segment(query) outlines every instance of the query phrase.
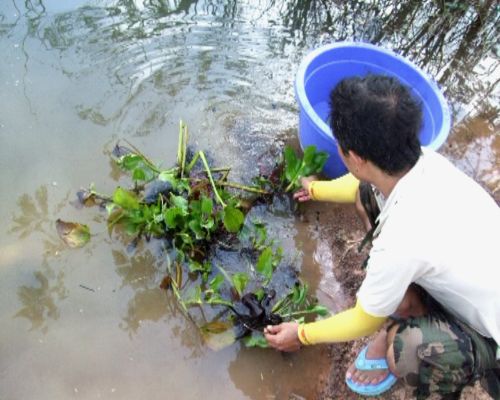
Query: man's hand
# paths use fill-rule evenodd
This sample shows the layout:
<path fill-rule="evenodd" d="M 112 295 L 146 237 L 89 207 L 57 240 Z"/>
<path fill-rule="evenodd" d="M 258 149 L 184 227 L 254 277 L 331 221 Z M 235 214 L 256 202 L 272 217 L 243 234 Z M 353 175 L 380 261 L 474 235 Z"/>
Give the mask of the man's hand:
<path fill-rule="evenodd" d="M 310 176 L 301 178 L 301 182 L 302 188 L 295 192 L 293 196 L 297 201 L 302 202 L 308 201 L 312 199 L 311 198 L 308 188 L 310 183 L 313 181 L 317 180 L 317 177 L 313 175 Z"/>
<path fill-rule="evenodd" d="M 298 337 L 298 324 L 293 322 L 286 322 L 279 325 L 271 325 L 267 326 L 264 330 L 264 334 L 266 339 L 270 346 L 278 350 L 288 352 L 296 351 L 300 349 L 301 343 Z"/>

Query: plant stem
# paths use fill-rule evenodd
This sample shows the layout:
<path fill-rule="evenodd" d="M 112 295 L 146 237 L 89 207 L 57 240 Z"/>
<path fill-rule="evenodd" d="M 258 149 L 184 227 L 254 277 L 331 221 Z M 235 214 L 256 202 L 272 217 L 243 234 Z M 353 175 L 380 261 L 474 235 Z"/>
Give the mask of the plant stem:
<path fill-rule="evenodd" d="M 106 195 L 99 193 L 92 189 L 89 190 L 90 194 L 99 199 L 108 202 L 113 202 L 113 199 L 110 197 Z"/>
<path fill-rule="evenodd" d="M 198 151 L 194 156 L 193 158 L 187 166 L 185 170 L 187 174 L 189 173 L 197 161 L 200 155 Z"/>
<path fill-rule="evenodd" d="M 273 307 L 271 312 L 276 313 L 280 310 L 284 308 L 288 304 L 290 300 L 290 296 L 288 295 L 279 300 Z"/>
<path fill-rule="evenodd" d="M 270 192 L 266 191 L 266 190 L 255 187 L 248 186 L 232 182 L 222 181 L 218 180 L 217 183 L 220 186 L 224 186 L 238 189 L 249 192 L 261 194 L 270 194 Z"/>
<path fill-rule="evenodd" d="M 216 264 L 216 266 L 222 274 L 229 284 L 230 283 L 232 286 L 232 282 L 231 278 L 225 269 L 220 266 Z"/>
<path fill-rule="evenodd" d="M 285 188 L 285 192 L 287 192 L 291 190 L 298 179 L 301 175 L 301 173 L 305 165 L 303 159 L 300 166 L 300 167 L 297 172 L 297 173 L 294 177 L 290 182 L 288 186 Z"/>
<path fill-rule="evenodd" d="M 284 314 L 280 314 L 278 313 L 283 319 L 288 318 L 294 318 L 307 315 L 310 314 L 315 313 L 315 311 L 307 310 L 301 310 L 303 311 L 290 312 L 292 313 Z"/>
<path fill-rule="evenodd" d="M 176 299 L 180 309 L 185 318 L 192 322 L 195 326 L 199 329 L 198 325 L 191 315 L 190 314 L 180 294 L 179 289 L 177 283 L 173 278 L 171 281 L 171 288 L 174 295 Z M 170 259 L 167 255 L 167 271 L 170 277 L 172 277 L 172 270 L 170 260 Z M 177 264 L 176 267 L 180 267 Z"/>
<path fill-rule="evenodd" d="M 214 172 L 230 172 L 231 168 L 232 167 L 219 167 L 217 168 L 212 168 L 211 171 Z"/>
<path fill-rule="evenodd" d="M 182 268 L 180 264 L 181 263 L 176 263 L 176 286 L 179 287 L 177 288 L 182 287 Z"/>
<path fill-rule="evenodd" d="M 181 176 L 182 178 L 184 173 L 186 160 L 187 150 L 188 134 L 188 130 L 187 125 L 184 124 L 183 128 L 183 134 L 182 149 L 182 153 Z"/>
<path fill-rule="evenodd" d="M 183 123 L 181 119 L 179 122 L 179 129 L 178 142 L 177 159 L 177 163 L 181 170 L 182 172 L 181 162 L 182 164 L 182 143 L 183 131 L 182 126 L 183 128 Z M 182 177 L 182 173 L 181 171 L 181 175 Z"/>
<path fill-rule="evenodd" d="M 221 305 L 226 306 L 232 309 L 233 309 L 233 304 L 230 302 L 225 300 L 219 299 L 214 299 L 206 302 L 211 305 Z"/>
<path fill-rule="evenodd" d="M 220 196 L 214 182 L 211 172 L 204 154 L 203 151 L 200 151 L 199 154 L 202 161 L 206 170 L 207 174 L 215 194 L 216 198 L 223 208 L 227 207 L 226 206 L 226 205 Z"/>
<path fill-rule="evenodd" d="M 219 180 L 215 181 L 215 183 L 220 186 L 230 187 L 233 188 L 238 189 L 249 192 L 267 195 L 271 193 L 263 189 L 257 188 L 259 187 L 254 187 L 243 185 L 238 183 L 230 182 Z M 193 178 L 191 179 L 197 182 L 202 182 L 205 180 L 203 179 L 197 178 Z"/>

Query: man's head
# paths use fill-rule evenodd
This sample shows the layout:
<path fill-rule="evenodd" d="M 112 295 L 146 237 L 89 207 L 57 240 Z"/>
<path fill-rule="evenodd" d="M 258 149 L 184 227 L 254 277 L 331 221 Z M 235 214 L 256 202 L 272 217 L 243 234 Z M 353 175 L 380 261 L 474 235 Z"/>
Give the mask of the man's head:
<path fill-rule="evenodd" d="M 348 155 L 350 150 L 363 159 L 371 162 L 387 174 L 396 175 L 406 171 L 415 165 L 421 153 L 420 144 L 418 136 L 422 122 L 422 112 L 420 104 L 413 98 L 409 90 L 395 78 L 376 75 L 369 75 L 361 78 L 357 77 L 344 79 L 333 89 L 330 96 L 331 114 L 330 118 L 332 131 L 344 155 Z"/>

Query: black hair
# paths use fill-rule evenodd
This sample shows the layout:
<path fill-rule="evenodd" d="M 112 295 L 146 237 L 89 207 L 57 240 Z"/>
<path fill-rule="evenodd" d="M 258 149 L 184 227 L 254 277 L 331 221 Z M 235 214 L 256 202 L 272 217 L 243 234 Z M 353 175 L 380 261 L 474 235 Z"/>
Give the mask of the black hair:
<path fill-rule="evenodd" d="M 330 118 L 332 132 L 344 154 L 351 150 L 364 159 L 368 160 L 390 175 L 395 175 L 409 169 L 415 165 L 421 153 L 420 142 L 418 136 L 422 123 L 422 111 L 420 103 L 411 95 L 410 90 L 399 82 L 396 78 L 379 75 L 368 75 L 364 77 L 345 78 L 330 93 Z"/>

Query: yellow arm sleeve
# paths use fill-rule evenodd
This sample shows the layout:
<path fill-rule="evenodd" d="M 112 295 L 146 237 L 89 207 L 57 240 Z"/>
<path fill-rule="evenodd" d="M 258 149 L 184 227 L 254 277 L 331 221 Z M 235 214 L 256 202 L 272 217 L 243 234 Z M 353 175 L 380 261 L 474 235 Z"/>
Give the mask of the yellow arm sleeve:
<path fill-rule="evenodd" d="M 375 317 L 365 312 L 358 301 L 356 306 L 326 319 L 310 323 L 300 325 L 298 329 L 298 336 L 302 344 L 306 345 L 310 344 L 327 343 L 349 341 L 365 336 L 370 335 L 378 330 L 382 325 L 386 321 L 387 317 Z"/>
<path fill-rule="evenodd" d="M 308 190 L 310 195 L 313 200 L 326 201 L 342 203 L 354 203 L 356 198 L 356 193 L 359 186 L 359 180 L 349 173 L 339 178 L 328 181 L 314 181 L 309 184 Z"/>

